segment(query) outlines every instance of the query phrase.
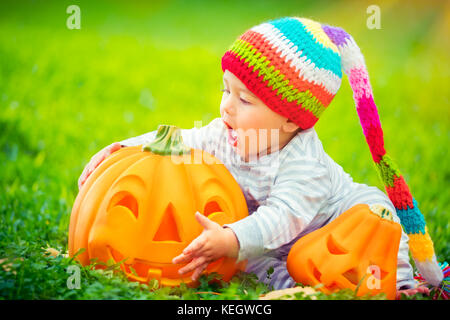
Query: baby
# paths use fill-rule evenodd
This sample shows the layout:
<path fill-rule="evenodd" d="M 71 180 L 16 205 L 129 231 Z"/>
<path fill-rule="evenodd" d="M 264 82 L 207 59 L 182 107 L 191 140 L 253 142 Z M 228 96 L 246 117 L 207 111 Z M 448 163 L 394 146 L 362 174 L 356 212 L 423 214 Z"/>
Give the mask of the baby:
<path fill-rule="evenodd" d="M 339 28 L 322 25 L 309 19 L 288 17 L 274 20 L 255 26 L 239 37 L 222 58 L 224 88 L 220 109 L 221 118 L 216 118 L 204 127 L 182 130 L 183 143 L 192 148 L 204 150 L 219 159 L 227 168 L 241 187 L 248 205 L 249 216 L 237 222 L 221 226 L 199 213 L 195 215 L 204 230 L 181 254 L 173 259 L 173 263 L 188 263 L 178 271 L 183 274 L 193 271 L 192 278 L 197 279 L 209 263 L 225 256 L 249 261 L 245 271 L 255 273 L 259 280 L 276 289 L 288 288 L 295 285 L 286 268 L 286 258 L 292 245 L 301 237 L 325 225 L 356 204 L 379 204 L 393 213 L 394 221 L 400 223 L 402 209 L 412 210 L 417 206 L 404 183 L 401 200 L 396 195 L 398 179 L 391 183 L 385 180 L 396 178 L 403 179 L 384 152 L 382 132 L 363 57 L 352 37 Z M 359 117 L 374 160 L 387 187 L 389 197 L 377 188 L 354 182 L 346 172 L 326 154 L 313 126 L 339 90 L 343 70 L 348 75 L 353 91 Z M 405 229 L 416 226 L 402 221 L 403 229 L 398 253 L 397 274 L 397 289 L 407 295 L 419 292 L 428 293 L 428 289 L 416 285 L 409 259 L 408 235 L 415 233 Z M 144 144 L 154 139 L 156 130 L 143 135 L 112 144 L 95 155 L 84 170 L 79 180 L 80 187 L 102 160 L 121 147 Z M 439 284 L 442 279 L 433 252 L 430 263 L 420 260 L 428 271 L 427 277 Z M 273 267 L 273 273 L 268 278 L 267 271 Z M 407 201 L 407 207 L 402 206 L 401 201 Z"/>

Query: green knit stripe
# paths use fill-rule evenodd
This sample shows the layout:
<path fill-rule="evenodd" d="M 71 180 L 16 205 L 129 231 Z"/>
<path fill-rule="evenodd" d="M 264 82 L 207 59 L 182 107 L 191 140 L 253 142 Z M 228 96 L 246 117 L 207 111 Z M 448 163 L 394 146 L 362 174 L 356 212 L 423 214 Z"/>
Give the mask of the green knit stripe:
<path fill-rule="evenodd" d="M 385 154 L 382 158 L 379 163 L 375 163 L 379 176 L 386 186 L 393 187 L 394 185 L 394 179 L 401 176 L 401 174 L 397 166 L 393 160 L 387 155 Z"/>
<path fill-rule="evenodd" d="M 289 80 L 284 78 L 286 76 L 273 66 L 267 67 L 271 62 L 270 60 L 250 44 L 248 42 L 238 39 L 229 50 L 240 56 L 240 60 L 245 59 L 249 67 L 254 66 L 253 71 L 255 72 L 259 70 L 258 76 L 264 75 L 263 81 L 269 80 L 267 86 L 271 87 L 272 91 L 278 89 L 277 96 L 282 93 L 282 100 L 285 99 L 289 102 L 296 101 L 297 106 L 301 104 L 306 109 L 310 111 L 319 119 L 320 114 L 327 108 L 321 104 L 317 98 L 311 94 L 310 90 L 300 91 L 289 84 Z"/>

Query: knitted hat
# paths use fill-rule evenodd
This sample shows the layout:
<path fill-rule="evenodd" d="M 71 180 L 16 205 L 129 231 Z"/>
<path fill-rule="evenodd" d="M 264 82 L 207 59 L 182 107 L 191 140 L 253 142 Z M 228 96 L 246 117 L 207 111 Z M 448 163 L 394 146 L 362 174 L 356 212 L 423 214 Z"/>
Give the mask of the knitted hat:
<path fill-rule="evenodd" d="M 349 80 L 361 125 L 377 169 L 404 228 L 409 237 L 409 248 L 416 265 L 423 277 L 433 286 L 439 286 L 443 279 L 443 274 L 436 260 L 432 241 L 428 233 L 424 218 L 403 177 L 398 168 L 386 153 L 384 146 L 383 133 L 363 56 L 352 37 L 341 28 L 324 25 L 309 19 L 293 17 L 285 17 L 260 24 L 247 31 L 236 40 L 222 58 L 222 71 L 229 70 L 245 84 L 247 88 L 257 96 L 272 110 L 296 123 L 302 129 L 310 128 L 317 122 L 321 114 L 328 106 L 340 87 L 343 69 Z"/>

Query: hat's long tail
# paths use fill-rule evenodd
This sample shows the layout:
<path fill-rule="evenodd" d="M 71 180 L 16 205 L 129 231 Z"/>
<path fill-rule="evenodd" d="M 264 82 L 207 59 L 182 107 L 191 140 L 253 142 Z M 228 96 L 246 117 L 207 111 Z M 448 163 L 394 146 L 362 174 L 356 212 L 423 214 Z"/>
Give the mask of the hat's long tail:
<path fill-rule="evenodd" d="M 443 283 L 443 272 L 437 263 L 432 240 L 428 232 L 424 217 L 418 207 L 417 201 L 413 198 L 407 185 L 396 164 L 385 152 L 383 134 L 377 108 L 374 102 L 372 89 L 369 80 L 368 74 L 363 55 L 352 37 L 341 28 L 322 25 L 323 29 L 330 39 L 338 48 L 341 55 L 342 67 L 349 80 L 352 89 L 357 111 L 363 131 L 377 169 L 384 184 L 389 197 L 395 207 L 403 227 L 409 238 L 409 248 L 416 265 L 422 276 L 428 283 L 434 286 L 443 288 L 442 292 L 449 291 L 447 278 Z M 446 267 L 443 263 L 442 268 Z"/>

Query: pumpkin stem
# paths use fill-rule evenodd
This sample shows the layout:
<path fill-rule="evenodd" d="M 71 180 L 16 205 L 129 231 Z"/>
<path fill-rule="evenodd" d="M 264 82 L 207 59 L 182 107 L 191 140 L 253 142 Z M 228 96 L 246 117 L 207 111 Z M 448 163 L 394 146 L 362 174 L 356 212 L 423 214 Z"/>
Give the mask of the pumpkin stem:
<path fill-rule="evenodd" d="M 158 128 L 155 139 L 143 146 L 143 151 L 149 151 L 156 154 L 161 155 L 180 155 L 190 153 L 190 148 L 183 143 L 183 141 L 180 128 L 176 126 L 170 125 L 160 125 Z"/>

